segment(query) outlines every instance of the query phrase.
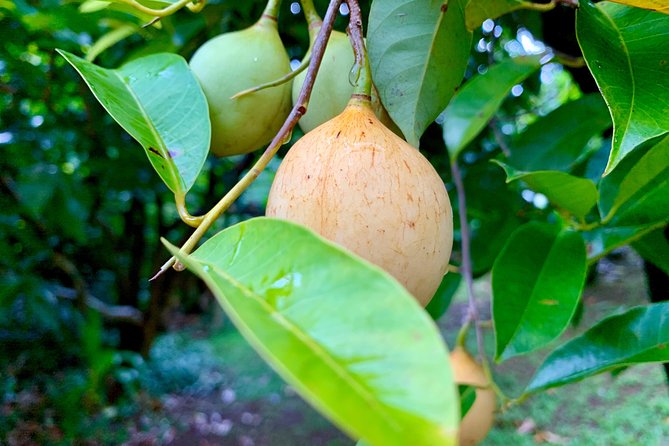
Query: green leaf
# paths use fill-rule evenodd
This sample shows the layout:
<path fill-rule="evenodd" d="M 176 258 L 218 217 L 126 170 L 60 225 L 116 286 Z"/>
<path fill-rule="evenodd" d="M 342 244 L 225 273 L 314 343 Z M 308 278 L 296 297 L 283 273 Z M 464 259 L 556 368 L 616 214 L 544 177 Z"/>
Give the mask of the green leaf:
<path fill-rule="evenodd" d="M 473 30 L 480 26 L 486 19 L 496 19 L 506 14 L 523 8 L 536 9 L 538 4 L 521 0 L 470 0 L 466 7 L 465 11 L 467 28 Z"/>
<path fill-rule="evenodd" d="M 506 60 L 489 68 L 485 74 L 476 75 L 471 79 L 457 92 L 444 112 L 443 132 L 445 141 L 451 160 L 456 159 L 458 155 L 481 131 L 494 115 L 514 85 L 520 83 L 540 67 L 541 56 L 524 56 Z"/>
<path fill-rule="evenodd" d="M 578 8 L 576 22 L 577 35 L 585 60 L 597 83 L 608 105 L 614 124 L 613 145 L 605 173 L 609 173 L 638 145 L 649 139 L 666 133 L 669 129 L 669 101 L 666 94 L 669 87 L 669 16 L 659 13 L 609 2 L 602 2 L 595 5 L 588 1 L 583 1 Z"/>
<path fill-rule="evenodd" d="M 240 332 L 268 363 L 309 402 L 353 438 L 362 438 L 372 445 L 455 445 L 459 415 L 458 399 L 445 345 L 435 324 L 405 289 L 388 274 L 300 226 L 286 221 L 256 218 L 228 228 L 207 241 L 191 257 L 178 256 L 189 269 L 205 281 Z M 170 251 L 177 256 L 178 249 L 170 246 Z"/>
<path fill-rule="evenodd" d="M 610 118 L 605 104 L 600 95 L 596 94 L 590 94 L 565 104 L 530 125 L 526 130 L 511 141 L 511 155 L 508 160 L 508 164 L 519 170 L 531 172 L 545 170 L 569 170 L 579 159 L 588 141 L 594 136 L 600 134 L 611 125 Z"/>
<path fill-rule="evenodd" d="M 476 389 L 474 386 L 464 385 L 459 385 L 458 387 L 460 399 L 460 407 L 461 419 L 465 419 L 464 418 L 473 405 L 476 399 Z"/>
<path fill-rule="evenodd" d="M 134 138 L 141 144 L 154 168 L 168 187 L 176 194 L 182 194 L 190 189 L 201 169 L 208 154 L 211 130 L 206 100 L 200 87 L 183 58 L 175 54 L 157 54 L 134 60 L 117 69 L 105 69 L 65 51 L 58 50 L 61 55 L 75 68 L 84 79 L 93 93 L 110 115 Z"/>
<path fill-rule="evenodd" d="M 602 179 L 599 187 L 600 193 L 599 208 L 603 220 L 612 222 L 619 226 L 624 226 L 655 223 L 669 220 L 669 136 L 653 139 L 641 145 L 622 161 L 617 169 Z"/>
<path fill-rule="evenodd" d="M 666 227 L 660 227 L 639 239 L 632 244 L 633 247 L 643 258 L 652 263 L 669 275 L 669 233 Z"/>
<path fill-rule="evenodd" d="M 393 120 L 398 125 L 410 144 L 418 148 L 420 136 L 445 108 L 463 78 L 469 57 L 472 35 L 465 27 L 464 10 L 466 0 L 435 1 L 389 0 L 374 0 L 371 7 L 367 37 L 372 74 L 383 103 Z"/>
<path fill-rule="evenodd" d="M 586 242 L 588 257 L 588 261 L 592 263 L 617 248 L 631 243 L 656 229 L 657 225 L 640 225 L 636 226 L 603 226 L 587 231 L 581 232 Z"/>
<path fill-rule="evenodd" d="M 504 169 L 507 175 L 507 183 L 520 180 L 524 181 L 532 191 L 543 193 L 553 205 L 570 213 L 579 218 L 583 218 L 597 203 L 598 194 L 596 186 L 591 180 L 574 176 L 558 171 L 546 171 L 528 172 L 518 171 L 498 160 L 491 160 Z"/>
<path fill-rule="evenodd" d="M 669 361 L 669 303 L 659 303 L 651 305 L 632 308 L 624 313 L 606 318 L 580 336 L 573 339 L 553 351 L 539 368 L 527 388 L 527 392 L 535 392 L 552 387 L 559 386 L 623 366 L 644 363 Z"/>
<path fill-rule="evenodd" d="M 496 342 L 496 360 L 502 360 L 538 349 L 555 339 L 566 329 L 579 301 L 586 275 L 586 254 L 584 242 L 580 234 L 566 230 L 560 231 L 556 226 L 537 222 L 531 222 L 519 228 L 510 238 L 493 266 L 492 278 L 493 300 L 492 305 Z"/>
<path fill-rule="evenodd" d="M 444 277 L 434 296 L 426 307 L 425 309 L 432 318 L 433 320 L 437 320 L 444 315 L 450 305 L 452 299 L 460 285 L 462 277 L 459 273 L 450 272 L 444 276 Z"/>

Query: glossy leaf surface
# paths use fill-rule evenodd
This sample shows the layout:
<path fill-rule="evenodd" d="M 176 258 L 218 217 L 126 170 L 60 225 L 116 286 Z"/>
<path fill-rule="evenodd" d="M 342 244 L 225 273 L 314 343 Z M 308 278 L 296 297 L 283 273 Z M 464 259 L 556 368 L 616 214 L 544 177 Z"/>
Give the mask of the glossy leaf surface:
<path fill-rule="evenodd" d="M 241 333 L 266 361 L 308 401 L 352 437 L 365 439 L 370 445 L 455 445 L 459 414 L 458 396 L 449 365 L 447 350 L 434 323 L 407 291 L 389 275 L 302 227 L 285 221 L 257 217 L 220 232 L 183 261 L 187 267 L 205 281 Z"/>
<path fill-rule="evenodd" d="M 528 172 L 518 171 L 499 161 L 494 161 L 504 169 L 507 175 L 507 183 L 520 180 L 524 182 L 534 191 L 544 194 L 553 205 L 570 213 L 579 218 L 583 217 L 597 204 L 598 193 L 595 184 L 590 179 L 581 178 L 558 171 L 544 171 Z"/>
<path fill-rule="evenodd" d="M 513 86 L 521 82 L 540 67 L 541 56 L 526 56 L 506 60 L 489 68 L 485 74 L 476 75 L 471 79 L 457 92 L 444 112 L 443 132 L 446 145 L 451 159 L 455 159 L 458 155 L 481 131 L 494 115 L 511 90 Z"/>
<path fill-rule="evenodd" d="M 372 75 L 382 101 L 393 120 L 399 127 L 409 143 L 418 148 L 420 136 L 445 108 L 463 78 L 469 57 L 472 35 L 465 27 L 464 11 L 466 0 L 452 0 L 446 3 L 441 1 L 375 0 L 371 7 L 367 37 Z"/>
<path fill-rule="evenodd" d="M 193 184 L 203 165 L 209 149 L 211 131 L 207 103 L 199 85 L 182 57 L 174 54 L 161 53 L 134 60 L 117 69 L 105 69 L 64 51 L 58 52 L 76 69 L 86 82 L 95 96 L 111 116 L 134 138 L 141 144 L 154 168 L 168 187 L 176 194 L 186 193 Z"/>
<path fill-rule="evenodd" d="M 669 136 L 659 139 L 655 139 L 645 143 L 636 149 L 624 160 L 620 163 L 619 168 L 603 178 L 600 184 L 600 193 L 599 208 L 603 219 L 610 220 L 619 225 L 628 225 L 649 224 L 669 220 Z"/>
<path fill-rule="evenodd" d="M 502 360 L 538 349 L 557 338 L 568 325 L 579 301 L 584 284 L 586 271 L 586 254 L 584 242 L 580 234 L 565 230 L 561 231 L 556 226 L 543 223 L 531 222 L 519 228 L 510 238 L 495 262 L 492 274 L 493 302 L 493 319 L 496 341 L 496 360 Z"/>
<path fill-rule="evenodd" d="M 669 16 L 656 12 L 609 2 L 593 3 L 583 0 L 577 12 L 577 35 L 585 60 L 597 83 L 608 105 L 614 124 L 613 142 L 606 173 L 610 172 L 638 145 L 649 139 L 669 132 L 669 98 L 666 93 L 669 89 Z"/>
<path fill-rule="evenodd" d="M 508 160 L 508 164 L 519 170 L 528 171 L 553 170 L 569 170 L 579 158 L 588 141 L 594 136 L 600 134 L 612 124 L 605 104 L 600 95 L 592 94 L 567 103 L 531 124 L 526 130 L 511 141 L 511 155 Z"/>
<path fill-rule="evenodd" d="M 569 341 L 551 353 L 538 370 L 528 386 L 527 391 L 534 392 L 579 380 L 595 374 L 621 367 L 641 363 L 669 361 L 669 302 L 632 308 L 624 313 L 606 318 L 580 336 Z"/>

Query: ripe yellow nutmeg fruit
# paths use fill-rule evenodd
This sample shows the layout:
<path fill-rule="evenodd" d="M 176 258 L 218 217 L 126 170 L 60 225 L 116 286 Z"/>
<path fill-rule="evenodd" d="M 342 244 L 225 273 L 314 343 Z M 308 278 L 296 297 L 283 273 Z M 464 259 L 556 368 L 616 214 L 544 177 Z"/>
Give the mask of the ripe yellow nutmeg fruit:
<path fill-rule="evenodd" d="M 204 43 L 195 53 L 190 62 L 191 69 L 200 83 L 208 102 L 212 128 L 211 151 L 218 156 L 226 156 L 247 153 L 258 149 L 269 143 L 280 128 L 291 110 L 291 82 L 286 83 L 234 99 L 230 97 L 243 90 L 275 80 L 290 72 L 290 60 L 279 36 L 276 21 L 264 15 L 256 24 L 243 30 L 223 34 Z"/>
<path fill-rule="evenodd" d="M 426 305 L 435 293 L 446 271 L 452 247 L 453 233 L 452 210 L 443 181 L 429 162 L 418 150 L 408 144 L 383 125 L 375 115 L 368 96 L 354 96 L 342 113 L 302 137 L 290 150 L 280 165 L 270 191 L 266 212 L 267 216 L 282 218 L 304 225 L 386 270 L 405 286 L 422 305 Z"/>
<path fill-rule="evenodd" d="M 460 385 L 468 385 L 476 387 L 476 398 L 472 406 L 460 423 L 459 446 L 474 446 L 481 442 L 492 428 L 494 420 L 494 413 L 496 406 L 496 397 L 482 368 L 470 354 L 461 347 L 457 347 L 450 353 L 450 361 L 456 383 Z"/>

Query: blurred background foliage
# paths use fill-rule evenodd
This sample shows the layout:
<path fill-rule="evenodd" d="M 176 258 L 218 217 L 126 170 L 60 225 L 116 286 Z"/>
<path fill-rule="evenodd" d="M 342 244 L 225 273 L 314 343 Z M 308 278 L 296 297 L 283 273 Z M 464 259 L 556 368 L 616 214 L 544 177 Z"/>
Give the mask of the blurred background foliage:
<path fill-rule="evenodd" d="M 155 52 L 176 52 L 188 59 L 203 42 L 219 33 L 251 25 L 263 11 L 263 1 L 212 0 L 200 14 L 183 11 L 143 29 L 148 18 L 119 5 L 99 1 L 75 2 L 51 0 L 0 0 L 0 253 L 0 438 L 29 438 L 32 444 L 69 443 L 74 439 L 87 444 L 116 444 L 127 440 L 127 433 L 107 430 L 108 420 L 137 414 L 138 406 L 149 395 L 176 390 L 204 395 L 220 382 L 208 357 L 214 353 L 197 343 L 187 349 L 172 344 L 180 338 L 165 337 L 155 344 L 158 333 L 185 327 L 220 326 L 222 317 L 202 285 L 192 274 L 167 273 L 151 284 L 148 280 L 168 256 L 159 241 L 160 236 L 178 244 L 190 231 L 178 218 L 170 193 L 153 172 L 140 147 L 105 112 L 79 77 L 55 51 L 56 47 L 77 54 L 96 53 L 99 40 L 128 36 L 97 56 L 96 64 L 114 68 L 132 59 Z M 568 101 L 594 89 L 586 69 L 565 70 L 560 64 L 549 64 L 512 91 L 489 131 L 483 132 L 464 155 L 476 276 L 487 273 L 509 234 L 528 218 L 548 218 L 545 197 L 505 185 L 503 170 L 487 161 L 500 150 L 500 142 Z M 494 22 L 488 21 L 476 33 L 467 77 L 504 58 L 545 51 L 544 41 L 575 57 L 579 54 L 573 31 L 573 11 L 560 7 L 552 14 L 519 11 Z M 210 160 L 188 197 L 192 212 L 205 212 L 250 168 L 257 154 Z M 227 213 L 216 228 L 262 214 L 276 161 Z M 280 32 L 292 60 L 298 61 L 306 53 L 308 38 L 306 26 L 295 2 L 284 1 L 280 18 Z M 421 145 L 452 191 L 448 161 L 440 125 L 434 124 L 425 134 Z M 607 140 L 595 137 L 575 171 L 600 173 L 606 160 Z M 445 283 L 441 290 L 449 300 L 458 283 Z M 448 303 L 435 299 L 435 313 L 440 314 Z M 347 19 L 340 16 L 335 27 L 343 31 Z M 324 13 L 327 1 L 315 1 L 319 12 Z M 18 427 L 24 430 L 22 437 L 11 436 Z M 363 12 L 366 17 L 370 1 L 363 1 Z M 293 141 L 302 135 L 296 128 Z"/>

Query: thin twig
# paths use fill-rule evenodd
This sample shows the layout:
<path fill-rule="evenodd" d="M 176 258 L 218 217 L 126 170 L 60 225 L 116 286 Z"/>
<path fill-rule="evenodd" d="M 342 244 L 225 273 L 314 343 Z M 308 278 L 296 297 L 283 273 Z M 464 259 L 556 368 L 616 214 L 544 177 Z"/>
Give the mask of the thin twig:
<path fill-rule="evenodd" d="M 456 159 L 451 162 L 451 170 L 458 197 L 458 209 L 460 225 L 462 256 L 462 263 L 460 267 L 460 272 L 464 277 L 467 287 L 469 304 L 465 324 L 473 323 L 475 329 L 478 349 L 482 362 L 486 360 L 485 355 L 482 331 L 477 322 L 479 318 L 478 309 L 473 284 L 473 278 L 470 245 L 470 235 L 467 217 L 466 195 L 460 169 Z"/>
<path fill-rule="evenodd" d="M 323 56 L 340 6 L 343 0 L 331 0 L 321 28 L 313 47 L 312 56 L 300 94 L 288 117 L 281 128 L 267 148 L 255 164 L 243 178 L 205 215 L 201 223 L 180 249 L 179 254 L 188 255 L 213 223 L 241 194 L 260 174 L 289 136 L 299 120 L 306 113 L 308 103 Z M 171 257 L 150 280 L 154 280 L 173 266 L 176 270 L 183 270 L 183 265 L 176 263 L 176 257 Z"/>

